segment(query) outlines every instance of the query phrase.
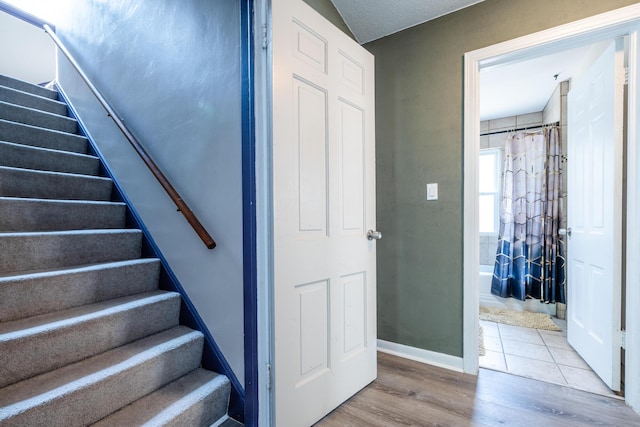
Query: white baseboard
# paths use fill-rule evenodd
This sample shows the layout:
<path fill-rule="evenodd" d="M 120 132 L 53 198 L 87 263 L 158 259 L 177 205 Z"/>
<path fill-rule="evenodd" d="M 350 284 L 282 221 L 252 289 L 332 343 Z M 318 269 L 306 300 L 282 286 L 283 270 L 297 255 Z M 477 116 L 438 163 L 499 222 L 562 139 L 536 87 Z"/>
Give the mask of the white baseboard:
<path fill-rule="evenodd" d="M 458 372 L 463 372 L 463 358 L 440 353 L 400 344 L 378 339 L 377 342 L 377 349 L 382 352 L 405 358 L 427 364 L 452 370 Z"/>

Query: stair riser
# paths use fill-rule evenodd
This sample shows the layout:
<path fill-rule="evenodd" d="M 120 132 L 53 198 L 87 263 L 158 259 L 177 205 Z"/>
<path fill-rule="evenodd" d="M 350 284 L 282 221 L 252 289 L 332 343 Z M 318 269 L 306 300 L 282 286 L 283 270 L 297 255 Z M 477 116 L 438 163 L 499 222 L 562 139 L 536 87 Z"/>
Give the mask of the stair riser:
<path fill-rule="evenodd" d="M 38 170 L 80 174 L 87 175 L 97 175 L 99 171 L 99 158 L 60 151 L 43 150 L 39 148 L 31 147 L 20 144 L 8 143 L 0 142 L 0 165 L 12 167 Z"/>
<path fill-rule="evenodd" d="M 112 181 L 108 179 L 78 175 L 68 175 L 33 171 L 15 168 L 6 168 L 0 167 L 0 196 L 51 199 L 84 200 L 90 200 L 107 201 L 111 199 L 112 187 Z"/>
<path fill-rule="evenodd" d="M 80 306 L 134 294 L 156 290 L 158 286 L 160 264 L 157 260 L 124 264 L 109 264 L 102 266 L 65 270 L 58 272 L 0 278 L 0 322 L 5 322 Z"/>
<path fill-rule="evenodd" d="M 35 407 L 25 408 L 21 412 L 14 411 L 3 419 L 0 411 L 0 424 L 6 420 L 7 425 L 24 426 L 71 427 L 89 425 L 195 369 L 200 365 L 204 339 L 200 338 L 163 352 L 152 358 L 141 362 L 122 371 L 113 373 L 81 388 L 72 390 L 65 394 L 53 396 L 45 402 Z"/>
<path fill-rule="evenodd" d="M 16 273 L 25 271 L 58 268 L 139 258 L 141 251 L 141 232 L 136 230 L 109 233 L 105 232 L 53 233 L 0 234 L 0 273 Z"/>
<path fill-rule="evenodd" d="M 66 117 L 14 105 L 0 102 L 0 119 L 26 124 L 38 127 L 60 131 L 74 134 L 78 132 L 77 122 L 73 119 Z"/>
<path fill-rule="evenodd" d="M 0 358 L 3 362 L 0 366 L 0 387 L 43 373 L 92 356 L 164 330 L 177 326 L 179 322 L 180 297 L 174 293 L 171 298 L 122 311 L 100 315 L 75 324 L 47 330 L 39 333 L 6 340 L 0 334 Z"/>
<path fill-rule="evenodd" d="M 56 100 L 58 99 L 58 93 L 40 86 L 6 76 L 0 74 L 0 85 L 4 86 L 25 92 L 31 93 L 40 96 Z"/>
<path fill-rule="evenodd" d="M 4 141 L 44 148 L 74 152 L 83 154 L 87 153 L 88 143 L 85 137 L 78 135 L 45 129 L 0 119 L 0 139 Z"/>
<path fill-rule="evenodd" d="M 22 106 L 64 116 L 68 116 L 68 110 L 65 104 L 51 99 L 35 95 L 29 93 L 6 87 L 0 85 L 0 101 Z"/>
<path fill-rule="evenodd" d="M 125 227 L 126 219 L 126 208 L 125 204 L 105 203 L 92 203 L 53 201 L 36 199 L 0 198 L 0 232 L 62 231 L 69 230 L 108 229 L 119 229 Z"/>

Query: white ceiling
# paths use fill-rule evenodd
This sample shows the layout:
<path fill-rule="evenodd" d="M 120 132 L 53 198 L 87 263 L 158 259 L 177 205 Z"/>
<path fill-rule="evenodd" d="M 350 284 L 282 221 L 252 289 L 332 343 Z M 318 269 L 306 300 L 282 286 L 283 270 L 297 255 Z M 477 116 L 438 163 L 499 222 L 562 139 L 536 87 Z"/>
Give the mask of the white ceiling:
<path fill-rule="evenodd" d="M 542 111 L 550 98 L 558 83 L 570 79 L 576 72 L 575 68 L 580 62 L 580 52 L 574 50 L 522 61 L 480 71 L 480 120 L 488 120 Z"/>
<path fill-rule="evenodd" d="M 358 42 L 363 44 L 386 36 L 428 21 L 478 3 L 485 0 L 397 0 L 393 1 L 387 0 L 331 0 Z"/>
<path fill-rule="evenodd" d="M 542 111 L 559 83 L 579 76 L 583 71 L 585 66 L 609 43 L 605 42 L 583 46 L 546 55 L 522 60 L 481 70 L 480 75 L 480 120 L 487 120 Z"/>

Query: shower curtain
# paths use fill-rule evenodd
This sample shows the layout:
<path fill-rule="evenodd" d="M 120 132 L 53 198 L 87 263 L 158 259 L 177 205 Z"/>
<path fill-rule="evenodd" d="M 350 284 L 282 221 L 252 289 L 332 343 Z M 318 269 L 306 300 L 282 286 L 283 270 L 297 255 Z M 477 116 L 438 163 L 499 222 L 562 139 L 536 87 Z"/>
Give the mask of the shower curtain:
<path fill-rule="evenodd" d="M 557 126 L 530 133 L 520 132 L 509 136 L 505 145 L 504 166 L 503 198 L 501 207 L 499 239 L 491 290 L 492 294 L 519 299 L 535 298 L 546 303 L 565 302 L 565 272 L 564 243 L 559 237 L 558 231 L 562 212 L 562 190 L 561 149 Z"/>

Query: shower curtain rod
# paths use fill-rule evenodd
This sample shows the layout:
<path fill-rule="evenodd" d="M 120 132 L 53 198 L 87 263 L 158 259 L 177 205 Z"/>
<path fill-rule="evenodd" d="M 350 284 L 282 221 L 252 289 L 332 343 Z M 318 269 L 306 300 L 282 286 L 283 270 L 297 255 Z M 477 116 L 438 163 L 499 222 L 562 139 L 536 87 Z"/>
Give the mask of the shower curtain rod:
<path fill-rule="evenodd" d="M 508 129 L 504 130 L 489 132 L 481 133 L 480 136 L 486 136 L 490 135 L 506 133 L 534 129 L 538 129 L 546 127 L 550 127 L 559 126 L 559 121 L 557 122 L 542 125 L 538 125 L 526 127 Z"/>

